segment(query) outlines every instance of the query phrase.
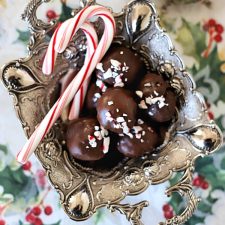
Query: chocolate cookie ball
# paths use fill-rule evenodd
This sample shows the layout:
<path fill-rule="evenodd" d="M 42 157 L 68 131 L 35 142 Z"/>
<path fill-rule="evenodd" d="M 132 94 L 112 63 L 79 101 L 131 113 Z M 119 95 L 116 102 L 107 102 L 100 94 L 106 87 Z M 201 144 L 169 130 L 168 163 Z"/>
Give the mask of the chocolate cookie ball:
<path fill-rule="evenodd" d="M 134 126 L 131 132 L 133 136 L 125 136 L 121 138 L 118 144 L 118 150 L 127 157 L 133 158 L 141 156 L 146 153 L 149 153 L 153 151 L 157 144 L 159 138 L 156 132 L 150 127 L 144 124 Z"/>
<path fill-rule="evenodd" d="M 124 89 L 120 88 L 109 88 L 102 96 L 98 101 L 97 106 L 97 117 L 100 124 L 106 129 L 119 134 L 127 134 L 134 125 L 136 121 L 136 117 L 137 105 L 133 98 L 131 93 L 128 91 Z"/>
<path fill-rule="evenodd" d="M 85 161 L 95 161 L 103 158 L 104 157 L 103 144 L 104 143 L 102 134 L 100 129 L 101 129 L 99 124 L 97 120 L 93 118 L 84 118 L 73 121 L 70 125 L 69 123 L 66 134 L 66 141 L 68 149 L 70 153 L 74 158 Z"/>
<path fill-rule="evenodd" d="M 153 104 L 149 104 L 148 113 L 149 118 L 150 118 L 155 121 L 161 123 L 169 121 L 175 116 L 176 110 L 176 102 L 177 100 L 175 94 L 171 91 L 167 91 L 165 95 L 158 98 L 158 102 L 154 103 L 157 99 L 151 99 L 146 103 L 151 103 Z"/>
<path fill-rule="evenodd" d="M 168 86 L 167 82 L 163 79 L 161 75 L 156 74 L 152 73 L 147 73 L 141 81 L 137 89 L 136 94 L 139 98 L 144 98 L 152 96 L 159 96 L 164 95 Z"/>
<path fill-rule="evenodd" d="M 137 80 L 141 78 L 144 70 L 144 64 L 141 60 L 139 55 L 136 54 L 131 50 L 127 48 L 123 47 L 112 47 L 106 55 L 102 61 L 102 62 L 97 65 L 96 70 L 97 77 L 102 80 L 106 83 L 112 86 L 116 87 L 131 86 L 136 83 Z"/>
<path fill-rule="evenodd" d="M 101 89 L 98 87 L 97 87 L 96 83 L 91 83 L 88 89 L 85 101 L 85 105 L 87 110 L 92 110 L 96 109 L 97 103 L 97 102 L 101 97 Z"/>

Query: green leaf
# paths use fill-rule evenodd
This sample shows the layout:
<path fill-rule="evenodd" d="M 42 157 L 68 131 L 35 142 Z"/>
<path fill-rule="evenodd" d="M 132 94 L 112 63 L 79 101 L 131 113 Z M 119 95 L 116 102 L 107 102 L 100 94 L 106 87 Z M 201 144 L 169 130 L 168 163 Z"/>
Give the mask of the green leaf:
<path fill-rule="evenodd" d="M 32 196 L 33 197 L 38 196 L 39 192 L 34 179 L 32 177 L 26 176 L 21 168 L 15 171 L 12 171 L 10 167 L 6 166 L 4 170 L 0 172 L 0 184 L 4 189 L 4 193 L 11 194 L 13 195 L 15 199 L 23 198 L 24 200 L 28 202 Z"/>
<path fill-rule="evenodd" d="M 6 155 L 8 152 L 8 150 L 7 146 L 3 145 L 0 144 L 0 150 L 4 152 Z"/>
<path fill-rule="evenodd" d="M 173 208 L 177 215 L 178 214 L 181 212 L 182 202 L 183 204 L 183 198 L 179 195 L 181 194 L 175 193 L 173 193 L 171 197 L 170 204 Z"/>
<path fill-rule="evenodd" d="M 18 40 L 26 44 L 29 42 L 30 36 L 30 32 L 28 31 L 23 31 L 17 30 L 18 34 L 19 32 L 19 36 Z"/>
<path fill-rule="evenodd" d="M 225 157 L 224 157 L 221 162 L 221 167 L 224 171 L 225 169 Z"/>
<path fill-rule="evenodd" d="M 100 223 L 104 215 L 104 213 L 102 209 L 98 209 L 94 216 L 94 225 L 96 225 Z"/>
<path fill-rule="evenodd" d="M 182 21 L 182 25 L 179 29 L 178 28 L 176 41 L 180 43 L 182 45 L 184 52 L 183 52 L 185 55 L 194 57 L 197 61 L 200 61 L 201 56 L 202 52 L 206 49 L 206 33 L 202 30 L 201 25 L 200 23 L 196 24 L 194 24 L 190 23 L 183 19 Z"/>
<path fill-rule="evenodd" d="M 56 223 L 50 225 L 60 225 L 61 221 L 61 220 Z"/>
<path fill-rule="evenodd" d="M 71 18 L 72 9 L 69 7 L 64 3 L 62 3 L 62 12 L 60 16 L 59 21 L 62 22 L 70 18 Z"/>
<path fill-rule="evenodd" d="M 211 213 L 211 209 L 212 205 L 210 205 L 203 201 L 201 201 L 198 206 L 198 208 L 200 211 L 209 214 L 207 213 Z"/>
<path fill-rule="evenodd" d="M 204 223 L 204 218 L 203 217 L 199 217 L 199 216 L 194 215 L 184 224 L 187 225 L 195 225 L 200 223 Z"/>

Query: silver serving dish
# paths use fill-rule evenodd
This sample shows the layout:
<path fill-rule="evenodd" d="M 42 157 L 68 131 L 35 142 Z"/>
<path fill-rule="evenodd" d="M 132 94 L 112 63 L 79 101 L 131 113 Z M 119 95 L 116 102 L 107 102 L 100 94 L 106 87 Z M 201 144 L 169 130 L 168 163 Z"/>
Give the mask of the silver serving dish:
<path fill-rule="evenodd" d="M 167 190 L 167 196 L 176 192 L 183 196 L 186 201 L 186 206 L 181 215 L 177 215 L 161 224 L 182 224 L 190 218 L 197 206 L 199 200 L 193 192 L 192 181 L 195 160 L 199 157 L 203 157 L 213 153 L 220 147 L 222 140 L 221 132 L 214 122 L 209 120 L 205 102 L 201 94 L 197 92 L 193 79 L 186 71 L 183 62 L 176 52 L 168 35 L 159 25 L 159 19 L 154 6 L 150 0 L 133 0 L 119 13 L 114 13 L 117 26 L 117 34 L 113 42 L 129 46 L 141 54 L 148 69 L 162 73 L 170 78 L 171 84 L 176 90 L 181 100 L 181 106 L 178 117 L 167 133 L 165 142 L 158 150 L 157 154 L 149 155 L 135 159 L 126 159 L 109 171 L 105 170 L 96 171 L 90 168 L 86 167 L 71 159 L 66 150 L 65 143 L 62 133 L 62 121 L 58 121 L 35 152 L 42 165 L 46 170 L 49 180 L 60 195 L 60 201 L 65 211 L 72 220 L 81 221 L 88 219 L 101 207 L 106 207 L 113 211 L 117 210 L 126 215 L 127 219 L 134 225 L 142 224 L 141 219 L 142 208 L 148 205 L 146 201 L 133 205 L 123 205 L 119 203 L 128 195 L 139 195 L 151 185 L 162 183 L 171 178 L 174 172 L 183 172 L 183 176 L 179 182 Z M 68 72 L 68 68 L 77 69 L 82 63 L 84 53 L 81 48 L 85 43 L 85 39 L 82 33 L 78 34 L 65 52 L 58 57 L 54 73 L 54 79 L 43 75 L 41 70 L 42 62 L 52 31 L 58 22 L 54 20 L 47 24 L 37 18 L 36 13 L 39 6 L 50 0 L 31 0 L 22 17 L 28 22 L 31 35 L 28 46 L 29 56 L 13 61 L 4 66 L 2 70 L 2 81 L 14 99 L 14 106 L 26 134 L 29 137 L 51 107 L 57 87 L 57 82 Z M 81 8 L 89 4 L 96 4 L 94 0 L 81 0 Z M 95 25 L 99 33 L 103 28 L 99 20 Z M 75 14 L 81 9 L 75 9 L 73 13 Z"/>

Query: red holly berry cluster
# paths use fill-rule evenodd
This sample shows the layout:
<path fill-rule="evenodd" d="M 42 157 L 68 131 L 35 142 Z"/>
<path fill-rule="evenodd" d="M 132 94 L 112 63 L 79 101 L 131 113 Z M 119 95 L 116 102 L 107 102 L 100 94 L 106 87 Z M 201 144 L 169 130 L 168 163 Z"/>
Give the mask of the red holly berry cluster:
<path fill-rule="evenodd" d="M 26 221 L 33 225 L 43 225 L 43 221 L 41 220 L 40 215 L 42 214 L 42 210 L 40 206 L 37 206 L 33 207 L 30 211 L 29 209 L 28 215 L 27 213 L 25 220 L 26 218 Z M 44 211 L 45 215 L 49 216 L 50 215 L 51 215 L 53 211 L 51 206 L 46 206 L 45 208 L 44 206 Z"/>
<path fill-rule="evenodd" d="M 223 38 L 222 37 L 222 33 L 224 32 L 224 28 L 222 24 L 217 23 L 215 19 L 211 19 L 205 23 L 203 27 L 204 30 L 208 32 L 209 32 L 210 36 L 212 36 L 215 42 L 216 41 L 217 43 L 222 42 Z"/>
<path fill-rule="evenodd" d="M 6 223 L 7 222 L 3 219 L 0 219 L 0 225 L 5 225 Z"/>
<path fill-rule="evenodd" d="M 193 181 L 193 186 L 198 187 L 204 190 L 207 190 L 209 188 L 209 184 L 205 179 L 205 178 L 201 176 L 197 176 Z"/>
<path fill-rule="evenodd" d="M 174 215 L 174 212 L 172 206 L 169 204 L 165 204 L 163 207 L 164 217 L 167 219 L 172 219 Z"/>
<path fill-rule="evenodd" d="M 48 10 L 46 13 L 46 18 L 47 16 L 48 20 L 52 20 L 57 18 L 58 16 L 54 10 Z"/>

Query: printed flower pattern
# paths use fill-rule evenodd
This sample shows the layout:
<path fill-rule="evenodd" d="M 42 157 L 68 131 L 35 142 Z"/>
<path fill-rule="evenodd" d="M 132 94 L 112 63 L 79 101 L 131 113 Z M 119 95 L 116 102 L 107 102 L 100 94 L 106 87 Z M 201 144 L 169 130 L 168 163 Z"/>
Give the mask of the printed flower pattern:
<path fill-rule="evenodd" d="M 197 84 L 198 90 L 203 94 L 207 101 L 209 118 L 216 120 L 225 135 L 225 34 L 225 16 L 224 12 L 225 8 L 222 0 L 211 1 L 189 0 L 172 0 L 170 6 L 163 9 L 161 16 L 163 26 L 165 26 L 182 56 Z M 26 164 L 21 166 L 16 163 L 15 158 L 18 148 L 24 143 L 25 138 L 12 108 L 12 100 L 0 84 L 0 103 L 5 107 L 0 107 L 0 225 L 69 225 L 75 224 L 65 214 L 59 204 L 58 195 L 49 185 L 44 171 L 34 157 Z M 193 184 L 195 191 L 202 199 L 197 212 L 186 224 L 191 225 L 206 225 L 213 224 L 220 225 L 224 224 L 223 213 L 225 206 L 225 155 L 223 146 L 221 151 L 213 156 L 198 160 L 194 177 Z M 22 0 L 0 0 L 0 65 L 26 55 L 26 46 L 29 36 L 27 29 L 27 24 L 20 20 L 20 15 L 28 1 Z M 144 199 L 149 200 L 151 204 L 150 208 L 144 210 L 143 215 L 144 224 L 157 224 L 165 219 L 169 219 L 183 210 L 182 198 L 174 195 L 170 200 L 164 196 L 164 190 L 171 184 L 167 183 L 162 185 L 152 187 L 140 196 L 129 198 L 123 202 L 134 204 Z M 44 4 L 38 13 L 39 18 L 47 22 L 53 19 L 58 19 L 62 21 L 69 18 L 73 7 L 78 6 L 78 0 L 52 0 L 50 4 Z M 111 225 L 116 224 L 120 225 L 127 224 L 123 216 L 116 214 L 111 214 L 105 209 L 100 209 L 93 218 L 81 223 L 85 225 L 99 225 L 104 224 Z M 128 0 L 106 2 L 118 12 Z M 160 1 L 156 1 L 158 8 L 169 1 Z M 178 173 L 170 182 L 172 183 L 180 177 Z M 98 2 L 105 4 L 104 0 Z"/>

